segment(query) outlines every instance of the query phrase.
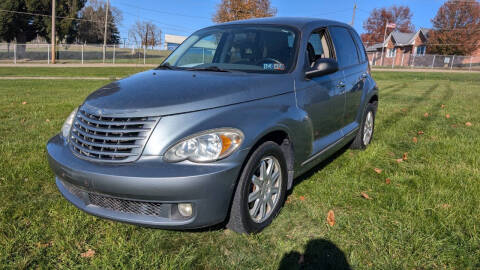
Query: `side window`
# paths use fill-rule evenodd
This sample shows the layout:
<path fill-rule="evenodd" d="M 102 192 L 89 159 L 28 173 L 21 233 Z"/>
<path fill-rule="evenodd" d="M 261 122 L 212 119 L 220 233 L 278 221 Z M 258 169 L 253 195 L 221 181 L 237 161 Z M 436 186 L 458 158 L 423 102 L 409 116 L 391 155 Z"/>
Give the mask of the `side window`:
<path fill-rule="evenodd" d="M 363 45 L 363 43 L 361 39 L 357 33 L 352 31 L 350 32 L 354 39 L 356 43 L 358 50 L 360 61 L 362 63 L 366 62 L 367 61 L 365 49 Z"/>
<path fill-rule="evenodd" d="M 327 42 L 327 35 L 326 30 L 322 29 L 314 32 L 310 35 L 307 46 L 306 55 L 308 60 L 308 64 L 311 68 L 318 59 L 325 58 L 331 58 L 333 57 Z"/>
<path fill-rule="evenodd" d="M 337 59 L 338 59 L 339 67 L 342 68 L 357 64 L 359 63 L 358 54 L 356 46 L 349 32 L 346 28 L 334 26 L 330 30 L 333 42 L 335 47 Z"/>
<path fill-rule="evenodd" d="M 220 34 L 213 34 L 204 37 L 200 39 L 190 48 L 183 54 L 176 64 L 176 65 L 181 66 L 191 66 L 191 63 L 195 63 L 196 65 L 203 64 L 207 64 L 212 63 L 214 55 L 220 39 Z"/>

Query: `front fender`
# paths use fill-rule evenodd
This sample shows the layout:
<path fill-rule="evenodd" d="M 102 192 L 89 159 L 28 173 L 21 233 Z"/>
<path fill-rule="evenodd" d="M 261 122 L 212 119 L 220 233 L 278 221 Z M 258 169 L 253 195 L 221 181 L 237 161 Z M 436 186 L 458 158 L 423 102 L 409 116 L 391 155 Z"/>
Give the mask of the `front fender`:
<path fill-rule="evenodd" d="M 212 109 L 162 117 L 153 132 L 143 152 L 143 156 L 161 156 L 170 147 L 182 139 L 193 134 L 210 129 L 228 127 L 240 129 L 245 134 L 245 139 L 241 147 L 242 150 L 250 149 L 264 136 L 271 132 L 281 130 L 287 133 L 295 150 L 295 164 L 300 161 L 305 159 L 311 151 L 312 139 L 313 134 L 311 122 L 304 111 L 297 108 L 295 102 L 295 97 L 293 92 L 273 97 Z"/>

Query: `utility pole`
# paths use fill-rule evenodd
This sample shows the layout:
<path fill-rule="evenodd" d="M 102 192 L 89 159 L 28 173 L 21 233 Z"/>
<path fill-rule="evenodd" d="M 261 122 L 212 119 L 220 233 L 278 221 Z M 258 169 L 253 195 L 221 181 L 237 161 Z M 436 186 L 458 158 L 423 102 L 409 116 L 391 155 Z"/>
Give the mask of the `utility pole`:
<path fill-rule="evenodd" d="M 105 21 L 104 37 L 103 54 L 103 63 L 105 63 L 106 52 L 107 34 L 108 18 L 109 4 L 109 0 L 107 0 L 106 8 Z"/>
<path fill-rule="evenodd" d="M 356 2 L 358 1 L 355 0 L 354 4 L 352 17 L 351 26 L 354 26 L 355 15 L 357 6 Z"/>
<path fill-rule="evenodd" d="M 56 9 L 55 5 L 56 0 L 52 0 L 52 27 L 51 32 L 52 30 L 51 37 L 52 49 L 51 53 L 52 57 L 52 64 L 55 64 L 55 60 L 56 54 L 55 55 L 56 49 L 55 50 L 56 38 L 55 34 L 56 30 L 55 23 L 56 13 Z"/>

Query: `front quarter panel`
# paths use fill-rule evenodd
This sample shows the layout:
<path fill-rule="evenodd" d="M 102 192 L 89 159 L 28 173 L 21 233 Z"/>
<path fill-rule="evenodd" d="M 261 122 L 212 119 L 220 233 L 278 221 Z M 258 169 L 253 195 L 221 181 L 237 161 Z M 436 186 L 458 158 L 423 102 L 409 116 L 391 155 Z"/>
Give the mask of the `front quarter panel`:
<path fill-rule="evenodd" d="M 306 157 L 310 153 L 312 137 L 311 124 L 306 115 L 302 110 L 297 109 L 295 100 L 294 92 L 273 97 L 219 108 L 182 114 L 166 116 L 161 119 L 152 134 L 143 152 L 143 156 L 161 156 L 172 146 L 184 138 L 199 132 L 211 129 L 227 127 L 240 129 L 244 133 L 245 137 L 241 147 L 242 150 L 249 149 L 254 146 L 257 141 L 265 135 L 272 131 L 282 130 L 288 134 L 293 144 L 296 154 L 295 161 Z"/>

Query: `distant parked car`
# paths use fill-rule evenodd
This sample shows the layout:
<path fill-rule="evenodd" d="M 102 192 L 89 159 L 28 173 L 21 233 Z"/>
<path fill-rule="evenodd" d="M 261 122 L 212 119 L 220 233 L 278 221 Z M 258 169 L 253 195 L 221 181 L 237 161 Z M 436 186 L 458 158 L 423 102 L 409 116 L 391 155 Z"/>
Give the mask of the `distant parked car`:
<path fill-rule="evenodd" d="M 217 25 L 197 31 L 187 39 L 157 68 L 112 83 L 94 92 L 67 118 L 60 134 L 53 137 L 47 145 L 49 163 L 56 176 L 56 183 L 63 196 L 77 207 L 93 215 L 120 221 L 153 227 L 183 229 L 204 227 L 224 222 L 228 228 L 238 232 L 258 232 L 265 228 L 279 212 L 295 178 L 308 170 L 347 144 L 356 149 L 364 149 L 372 140 L 379 92 L 372 77 L 364 48 L 358 34 L 348 25 L 333 21 L 304 18 L 269 18 L 240 21 Z"/>

